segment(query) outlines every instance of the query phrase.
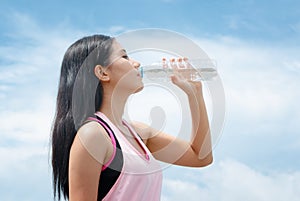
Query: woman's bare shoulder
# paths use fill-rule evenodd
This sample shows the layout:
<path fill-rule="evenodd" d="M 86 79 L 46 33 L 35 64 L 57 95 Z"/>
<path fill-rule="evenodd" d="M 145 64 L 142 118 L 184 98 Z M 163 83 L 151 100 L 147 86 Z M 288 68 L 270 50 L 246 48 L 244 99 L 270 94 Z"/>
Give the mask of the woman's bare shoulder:
<path fill-rule="evenodd" d="M 142 122 L 134 121 L 129 123 L 131 124 L 131 125 L 140 136 L 142 138 L 145 143 L 150 136 L 151 136 L 152 128 L 148 125 Z"/>
<path fill-rule="evenodd" d="M 77 136 L 85 136 L 91 138 L 99 138 L 99 137 L 103 139 L 103 140 L 106 139 L 110 141 L 110 139 L 104 128 L 98 123 L 94 121 L 90 121 L 82 125 L 79 129 L 77 133 Z"/>
<path fill-rule="evenodd" d="M 111 140 L 105 130 L 99 123 L 92 121 L 87 123 L 86 123 L 80 127 L 77 133 L 72 146 L 72 149 L 76 149 L 76 148 L 80 150 L 85 151 L 100 163 L 102 164 L 105 163 L 111 154 L 113 150 L 113 146 Z"/>

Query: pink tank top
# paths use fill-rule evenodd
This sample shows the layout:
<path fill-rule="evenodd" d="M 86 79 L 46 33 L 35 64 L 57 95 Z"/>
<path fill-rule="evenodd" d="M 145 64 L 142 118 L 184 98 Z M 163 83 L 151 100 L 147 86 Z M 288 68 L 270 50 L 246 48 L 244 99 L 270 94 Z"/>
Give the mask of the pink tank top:
<path fill-rule="evenodd" d="M 159 163 L 152 155 L 146 146 L 139 137 L 132 127 L 123 119 L 123 124 L 128 127 L 128 128 L 143 150 L 145 154 L 141 154 L 126 138 L 112 122 L 101 112 L 97 112 L 96 115 L 103 119 L 112 129 L 120 145 L 122 152 L 124 161 L 122 170 L 117 180 L 113 186 L 103 199 L 103 201 L 159 201 L 161 196 L 162 174 L 161 168 Z M 102 167 L 106 167 L 110 164 L 106 164 Z M 108 163 L 112 161 L 110 160 Z"/>

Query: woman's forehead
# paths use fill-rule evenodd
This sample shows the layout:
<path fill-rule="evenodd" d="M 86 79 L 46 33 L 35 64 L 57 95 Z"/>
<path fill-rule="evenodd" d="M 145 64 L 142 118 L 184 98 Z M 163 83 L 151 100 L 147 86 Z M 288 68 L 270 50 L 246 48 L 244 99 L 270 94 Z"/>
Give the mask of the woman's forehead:
<path fill-rule="evenodd" d="M 113 59 L 115 57 L 121 56 L 121 57 L 125 55 L 123 54 L 127 54 L 125 49 L 121 46 L 121 44 L 116 41 L 115 40 L 112 44 L 111 58 Z"/>
<path fill-rule="evenodd" d="M 122 45 L 115 40 L 114 40 L 112 44 L 112 47 L 110 57 L 110 64 L 111 64 L 115 61 L 127 54 L 125 49 L 122 46 Z"/>
<path fill-rule="evenodd" d="M 112 44 L 112 52 L 119 53 L 126 53 L 126 51 L 118 41 L 114 40 Z"/>

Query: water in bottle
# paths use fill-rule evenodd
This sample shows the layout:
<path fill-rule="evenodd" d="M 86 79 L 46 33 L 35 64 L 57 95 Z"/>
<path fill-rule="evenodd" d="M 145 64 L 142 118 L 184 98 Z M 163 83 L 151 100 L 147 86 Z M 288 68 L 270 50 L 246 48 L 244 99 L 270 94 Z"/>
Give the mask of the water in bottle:
<path fill-rule="evenodd" d="M 168 81 L 171 74 L 178 74 L 188 80 L 195 81 L 210 81 L 214 79 L 217 75 L 216 65 L 213 61 L 209 60 L 198 59 L 188 60 L 185 58 L 183 59 L 177 59 L 179 60 L 172 59 L 168 61 L 164 59 L 160 62 L 153 63 L 148 65 L 142 65 L 140 68 L 140 72 L 143 79 L 153 81 Z"/>

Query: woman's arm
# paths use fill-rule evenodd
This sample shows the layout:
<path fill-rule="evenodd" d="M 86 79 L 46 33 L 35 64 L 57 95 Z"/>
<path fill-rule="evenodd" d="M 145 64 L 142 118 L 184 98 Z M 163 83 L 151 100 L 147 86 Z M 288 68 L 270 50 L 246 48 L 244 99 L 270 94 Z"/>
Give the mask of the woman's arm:
<path fill-rule="evenodd" d="M 89 122 L 81 127 L 78 132 L 71 147 L 69 163 L 69 201 L 96 201 L 98 194 L 98 188 L 100 177 L 101 172 L 102 164 L 106 163 L 112 155 L 113 151 L 113 146 L 105 131 L 98 123 L 94 122 Z M 102 142 L 98 147 L 95 143 L 95 141 Z"/>
<path fill-rule="evenodd" d="M 178 165 L 196 167 L 206 166 L 212 163 L 213 159 L 212 152 L 211 140 L 208 117 L 202 91 L 202 86 L 200 82 L 193 82 L 187 81 L 176 76 L 172 76 L 172 82 L 183 90 L 187 94 L 188 98 L 192 121 L 192 127 L 191 140 L 188 142 L 186 141 L 156 130 L 140 123 L 135 123 L 134 125 L 138 133 L 141 133 L 145 143 L 156 159 L 161 160 L 161 161 Z"/>

